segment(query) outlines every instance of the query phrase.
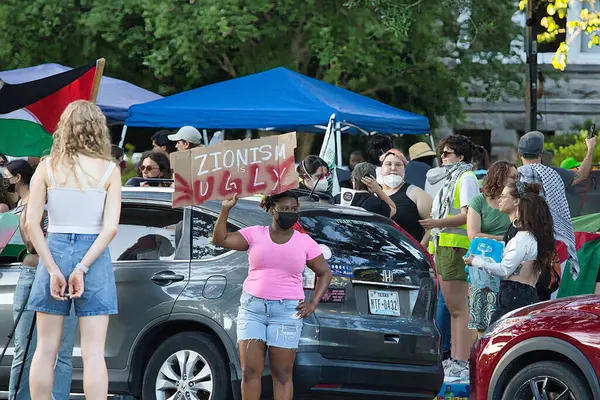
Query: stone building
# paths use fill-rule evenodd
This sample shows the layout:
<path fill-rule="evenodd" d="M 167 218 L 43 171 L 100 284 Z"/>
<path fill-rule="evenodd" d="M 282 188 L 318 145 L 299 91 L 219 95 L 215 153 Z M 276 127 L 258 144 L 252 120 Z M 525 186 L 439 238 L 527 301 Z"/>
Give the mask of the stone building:
<path fill-rule="evenodd" d="M 544 89 L 542 98 L 538 99 L 538 130 L 550 135 L 572 132 L 575 126 L 581 126 L 588 119 L 600 124 L 600 46 L 588 48 L 589 36 L 581 34 L 572 39 L 569 49 L 567 68 L 562 72 L 553 69 L 552 62 L 553 53 L 538 53 L 539 70 L 544 74 Z M 491 153 L 491 161 L 501 159 L 513 161 L 517 159 L 516 149 L 519 138 L 525 131 L 525 98 L 515 98 L 501 102 L 489 102 L 479 99 L 471 99 L 469 104 L 464 104 L 465 121 L 452 126 L 446 123 L 442 124 L 435 134 L 441 137 L 454 133 L 460 133 L 472 137 L 474 141 L 485 146 Z M 571 16 L 580 14 L 582 5 L 578 2 L 570 4 L 568 21 L 572 20 Z M 600 0 L 596 0 L 597 8 L 600 8 Z M 524 62 L 523 70 L 528 67 Z"/>

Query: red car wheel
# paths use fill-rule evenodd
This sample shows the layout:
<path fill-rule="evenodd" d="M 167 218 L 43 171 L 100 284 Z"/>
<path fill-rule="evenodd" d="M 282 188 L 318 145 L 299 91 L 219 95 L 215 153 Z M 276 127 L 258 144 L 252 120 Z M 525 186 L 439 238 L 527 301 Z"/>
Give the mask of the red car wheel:
<path fill-rule="evenodd" d="M 502 400 L 551 399 L 591 400 L 592 398 L 589 392 L 588 385 L 586 381 L 577 370 L 567 363 L 555 361 L 544 361 L 532 364 L 524 368 L 516 373 L 507 386 L 502 396 Z"/>

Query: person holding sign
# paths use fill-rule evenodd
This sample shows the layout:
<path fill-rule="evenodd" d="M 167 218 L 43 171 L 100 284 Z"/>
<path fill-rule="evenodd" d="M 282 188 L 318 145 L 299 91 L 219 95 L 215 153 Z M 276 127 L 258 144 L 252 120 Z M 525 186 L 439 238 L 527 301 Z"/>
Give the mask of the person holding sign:
<path fill-rule="evenodd" d="M 466 264 L 483 269 L 490 274 L 504 278 L 500 284 L 500 288 L 496 301 L 496 310 L 492 316 L 490 322 L 492 324 L 505 314 L 516 309 L 539 302 L 536 286 L 539 276 L 551 267 L 555 260 L 556 256 L 553 221 L 548 205 L 543 198 L 527 189 L 523 183 L 516 182 L 517 189 L 520 197 L 515 225 L 519 232 L 509 241 L 504 250 L 501 263 L 488 262 L 478 256 L 471 255 L 464 260 Z M 507 186 L 503 193 L 503 201 L 513 201 L 506 197 L 511 189 Z"/>
<path fill-rule="evenodd" d="M 236 232 L 227 232 L 226 226 L 230 210 L 236 205 L 238 197 L 223 201 L 222 208 L 214 228 L 212 239 L 214 245 L 238 251 L 247 251 L 250 267 L 243 287 L 237 321 L 237 333 L 242 371 L 242 399 L 247 400 L 259 400 L 261 396 L 261 379 L 265 363 L 265 355 L 268 347 L 271 374 L 273 379 L 274 398 L 282 400 L 293 400 L 292 372 L 303 324 L 302 320 L 313 313 L 329 286 L 332 274 L 319 246 L 312 238 L 295 230 L 294 227 L 298 221 L 299 199 L 294 192 L 289 191 L 265 197 L 260 206 L 273 217 L 271 226 L 252 226 Z M 313 270 L 318 278 L 315 290 L 309 302 L 304 300 L 303 275 L 305 265 Z"/>

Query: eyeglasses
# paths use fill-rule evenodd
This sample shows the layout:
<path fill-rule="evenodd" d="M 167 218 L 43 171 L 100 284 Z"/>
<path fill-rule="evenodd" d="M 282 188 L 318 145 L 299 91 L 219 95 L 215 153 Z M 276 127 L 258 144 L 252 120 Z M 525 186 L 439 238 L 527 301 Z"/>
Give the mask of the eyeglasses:
<path fill-rule="evenodd" d="M 140 172 L 144 173 L 142 172 L 146 171 L 149 172 L 156 169 L 160 169 L 159 168 L 150 166 L 146 166 L 142 165 L 139 168 Z"/>
<path fill-rule="evenodd" d="M 311 176 L 312 179 L 315 180 L 327 179 L 332 175 L 330 174 L 332 173 L 328 172 L 322 175 Z"/>
<path fill-rule="evenodd" d="M 455 154 L 455 152 L 453 151 L 442 151 L 441 153 L 441 157 L 444 158 L 449 156 L 450 155 Z"/>

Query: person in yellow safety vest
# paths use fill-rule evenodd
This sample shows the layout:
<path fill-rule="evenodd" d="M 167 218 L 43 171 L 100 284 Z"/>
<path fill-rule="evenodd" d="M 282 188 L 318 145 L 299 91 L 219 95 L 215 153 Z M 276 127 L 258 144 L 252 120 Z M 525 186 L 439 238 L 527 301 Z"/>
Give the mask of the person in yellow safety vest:
<path fill-rule="evenodd" d="M 468 326 L 469 315 L 468 300 L 468 286 L 464 258 L 470 244 L 466 227 L 468 206 L 472 198 L 479 193 L 479 185 L 471 164 L 474 145 L 470 139 L 462 135 L 452 135 L 442 139 L 438 147 L 443 166 L 447 170 L 444 184 L 434 199 L 431 218 L 419 222 L 427 230 L 431 230 L 431 237 L 434 242 L 437 271 L 443 296 L 451 316 L 451 358 L 443 363 L 445 376 L 465 378 L 469 377 L 468 359 L 473 339 Z"/>

